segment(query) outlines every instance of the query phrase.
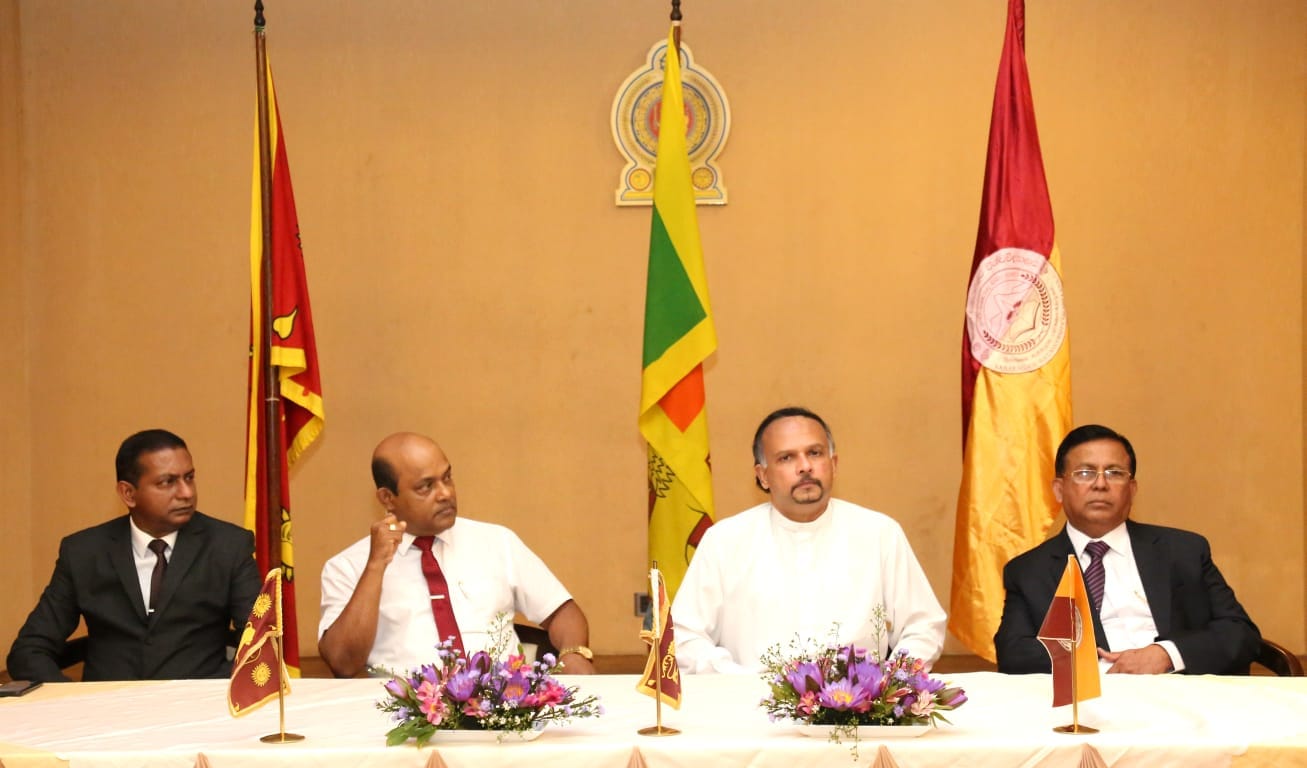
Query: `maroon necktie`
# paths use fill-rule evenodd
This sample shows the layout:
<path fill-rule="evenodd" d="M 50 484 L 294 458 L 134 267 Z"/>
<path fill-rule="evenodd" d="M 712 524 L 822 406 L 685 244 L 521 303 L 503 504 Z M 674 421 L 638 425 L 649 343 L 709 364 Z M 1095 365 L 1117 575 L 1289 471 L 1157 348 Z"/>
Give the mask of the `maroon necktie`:
<path fill-rule="evenodd" d="M 465 649 L 451 604 L 447 581 L 432 551 L 434 536 L 421 536 L 414 539 L 413 545 L 421 550 L 421 567 L 428 584 L 432 612 L 434 616 L 439 637 L 441 641 L 453 638 L 453 648 L 461 652 Z"/>
<path fill-rule="evenodd" d="M 154 539 L 149 542 L 148 547 L 157 557 L 152 571 L 150 583 L 150 592 L 148 604 L 148 612 L 153 613 L 156 609 L 159 599 L 167 566 L 167 561 L 164 555 L 167 544 L 163 539 Z"/>
<path fill-rule="evenodd" d="M 1084 572 L 1085 582 L 1094 611 L 1100 612 L 1104 593 L 1105 573 L 1102 558 L 1110 548 L 1104 541 L 1091 541 L 1086 545 L 1085 550 L 1091 557 L 1091 562 Z"/>

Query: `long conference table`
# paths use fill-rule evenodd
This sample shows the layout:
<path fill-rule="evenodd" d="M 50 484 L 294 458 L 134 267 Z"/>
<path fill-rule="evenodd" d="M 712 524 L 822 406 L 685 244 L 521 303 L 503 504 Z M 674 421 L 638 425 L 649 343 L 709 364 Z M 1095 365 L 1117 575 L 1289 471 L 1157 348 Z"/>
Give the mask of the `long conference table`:
<path fill-rule="evenodd" d="M 384 745 L 389 720 L 374 705 L 384 694 L 378 679 L 299 679 L 286 699 L 287 730 L 307 737 L 296 744 L 264 744 L 258 737 L 279 731 L 276 701 L 237 719 L 227 715 L 224 681 L 189 681 L 49 684 L 21 698 L 0 699 L 0 764 L 7 768 L 66 766 L 73 768 L 254 768 L 284 766 L 455 768 L 529 765 L 535 768 L 673 768 L 681 766 L 748 766 L 752 768 L 871 765 L 880 768 L 923 766 L 1185 766 L 1307 766 L 1307 678 L 1189 676 L 1104 676 L 1102 697 L 1080 705 L 1081 722 L 1101 729 L 1094 735 L 1060 735 L 1051 728 L 1071 722 L 1071 707 L 1051 708 L 1051 681 L 1047 675 L 1009 676 L 986 672 L 943 676 L 966 689 L 971 701 L 950 715 L 951 722 L 917 737 L 861 739 L 855 759 L 850 744 L 802 735 L 794 724 L 770 722 L 758 705 L 766 686 L 754 676 L 684 676 L 682 708 L 663 708 L 663 724 L 681 730 L 679 736 L 638 736 L 637 730 L 655 723 L 654 701 L 635 692 L 635 675 L 560 678 L 602 698 L 605 715 L 545 730 L 536 740 L 471 743 L 436 740 L 426 747 Z"/>

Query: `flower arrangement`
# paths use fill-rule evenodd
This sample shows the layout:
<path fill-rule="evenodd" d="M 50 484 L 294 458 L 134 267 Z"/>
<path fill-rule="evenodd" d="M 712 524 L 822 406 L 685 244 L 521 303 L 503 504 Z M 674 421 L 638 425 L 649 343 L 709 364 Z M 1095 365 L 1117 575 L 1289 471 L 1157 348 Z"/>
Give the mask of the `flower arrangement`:
<path fill-rule="evenodd" d="M 577 686 L 564 686 L 553 676 L 560 668 L 553 654 L 545 654 L 540 661 L 528 663 L 520 653 L 505 656 L 507 632 L 491 633 L 499 639 L 491 649 L 466 656 L 446 641 L 437 646 L 437 661 L 405 674 L 394 674 L 383 684 L 387 697 L 377 703 L 378 709 L 391 714 L 397 725 L 386 734 L 388 747 L 415 739 L 420 748 L 440 730 L 482 730 L 521 734 L 542 728 L 548 723 L 564 723 L 573 718 L 595 717 L 603 713 L 596 696 L 580 696 Z"/>
<path fill-rule="evenodd" d="M 931 725 L 938 721 L 949 722 L 943 713 L 957 708 L 967 701 L 965 692 L 929 675 L 922 660 L 912 658 L 903 650 L 882 661 L 855 645 L 801 643 L 796 639 L 785 653 L 778 644 L 768 650 L 761 659 L 764 669 L 763 678 L 772 692 L 760 702 L 771 720 L 791 720 L 805 724 L 834 726 L 832 738 L 837 741 L 840 735 L 856 737 L 858 725 Z M 875 618 L 878 639 L 884 624 L 883 611 L 878 611 Z"/>

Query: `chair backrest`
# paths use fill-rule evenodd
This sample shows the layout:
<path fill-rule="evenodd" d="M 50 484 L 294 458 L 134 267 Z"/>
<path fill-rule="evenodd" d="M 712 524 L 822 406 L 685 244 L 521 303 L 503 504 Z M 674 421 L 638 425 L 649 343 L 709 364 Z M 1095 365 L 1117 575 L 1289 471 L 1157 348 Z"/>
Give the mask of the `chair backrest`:
<path fill-rule="evenodd" d="M 528 660 L 538 660 L 548 653 L 557 656 L 558 650 L 550 641 L 547 631 L 538 627 L 521 623 L 514 623 L 514 629 L 525 650 L 534 650 L 534 654 L 528 654 Z"/>
<path fill-rule="evenodd" d="M 1304 669 L 1300 659 L 1286 648 L 1273 641 L 1263 638 L 1255 662 L 1271 671 L 1278 676 L 1304 676 Z"/>

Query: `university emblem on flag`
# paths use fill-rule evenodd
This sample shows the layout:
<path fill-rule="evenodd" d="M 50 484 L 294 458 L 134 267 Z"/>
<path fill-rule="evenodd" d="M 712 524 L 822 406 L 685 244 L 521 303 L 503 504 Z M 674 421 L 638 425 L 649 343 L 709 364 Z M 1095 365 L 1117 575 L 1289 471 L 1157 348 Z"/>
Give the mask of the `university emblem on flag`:
<path fill-rule="evenodd" d="M 1067 322 L 1061 280 L 1056 270 L 1045 256 L 1030 250 L 1009 247 L 1001 248 L 983 259 L 976 269 L 968 292 L 966 316 L 973 357 L 988 369 L 1000 373 L 1024 373 L 1040 369 L 1053 358 L 1065 339 Z"/>

